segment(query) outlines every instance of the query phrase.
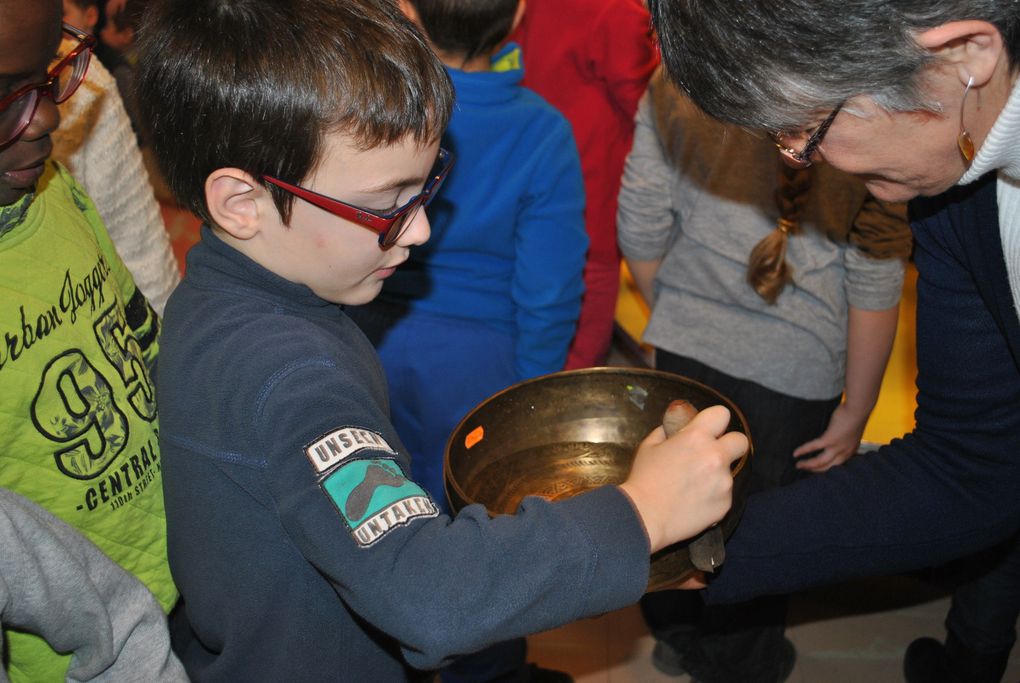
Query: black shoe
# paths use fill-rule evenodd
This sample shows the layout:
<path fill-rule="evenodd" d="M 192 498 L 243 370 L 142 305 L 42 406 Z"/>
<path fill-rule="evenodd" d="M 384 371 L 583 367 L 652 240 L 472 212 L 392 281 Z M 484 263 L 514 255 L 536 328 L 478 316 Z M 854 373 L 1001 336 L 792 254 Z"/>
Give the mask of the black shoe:
<path fill-rule="evenodd" d="M 950 632 L 945 644 L 928 637 L 916 639 L 907 648 L 904 658 L 904 676 L 907 683 L 1000 683 L 1008 664 L 1010 649 L 994 653 L 979 653 L 967 647 Z"/>
<path fill-rule="evenodd" d="M 565 672 L 557 670 L 544 668 L 530 662 L 525 669 L 525 675 L 522 680 L 528 683 L 574 683 L 573 677 Z"/>
<path fill-rule="evenodd" d="M 778 683 L 784 683 L 791 675 L 796 663 L 797 656 L 795 646 L 788 638 L 784 637 L 781 646 L 778 675 L 777 679 Z M 692 677 L 691 683 L 699 683 L 699 679 Z"/>
<path fill-rule="evenodd" d="M 792 641 L 785 637 L 781 646 L 782 650 L 781 655 L 778 682 L 784 683 L 791 675 L 797 659 L 796 649 Z"/>
<path fill-rule="evenodd" d="M 660 672 L 668 676 L 681 676 L 687 673 L 683 663 L 681 654 L 672 646 L 664 641 L 658 640 L 655 645 L 651 657 L 654 668 Z"/>
<path fill-rule="evenodd" d="M 945 650 L 943 644 L 934 638 L 924 637 L 915 640 L 908 645 L 904 657 L 904 676 L 906 683 L 936 683 L 941 672 L 945 670 Z"/>

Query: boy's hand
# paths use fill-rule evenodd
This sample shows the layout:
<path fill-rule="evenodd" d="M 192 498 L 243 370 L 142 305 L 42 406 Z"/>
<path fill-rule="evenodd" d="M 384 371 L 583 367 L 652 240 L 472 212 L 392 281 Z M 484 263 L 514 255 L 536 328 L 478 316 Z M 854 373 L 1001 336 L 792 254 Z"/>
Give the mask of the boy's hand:
<path fill-rule="evenodd" d="M 667 439 L 662 427 L 654 430 L 639 446 L 630 474 L 620 487 L 633 503 L 648 535 L 652 553 L 671 544 L 691 537 L 720 520 L 730 508 L 733 482 L 729 464 L 747 453 L 748 441 L 744 435 L 734 432 L 723 434 L 730 421 L 729 411 L 723 406 L 713 406 L 702 411 L 675 436 Z"/>
<path fill-rule="evenodd" d="M 666 586 L 658 590 L 699 590 L 707 587 L 708 583 L 705 573 L 696 569 L 685 575 L 675 584 Z"/>

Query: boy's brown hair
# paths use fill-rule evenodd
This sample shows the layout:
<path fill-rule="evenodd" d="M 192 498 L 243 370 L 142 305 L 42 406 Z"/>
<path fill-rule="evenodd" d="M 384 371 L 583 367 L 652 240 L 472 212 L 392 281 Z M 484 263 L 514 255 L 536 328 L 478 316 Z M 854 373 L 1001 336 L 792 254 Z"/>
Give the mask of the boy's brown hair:
<path fill-rule="evenodd" d="M 426 41 L 391 0 L 155 0 L 149 3 L 138 38 L 137 97 L 143 123 L 149 128 L 156 159 L 177 201 L 211 224 L 203 187 L 209 174 L 219 168 L 236 167 L 259 179 L 266 174 L 295 184 L 305 180 L 321 157 L 325 135 L 341 131 L 366 149 L 410 138 L 425 145 L 439 138 L 446 127 L 453 104 L 453 90 L 448 76 Z M 265 183 L 285 221 L 289 220 L 293 196 Z"/>

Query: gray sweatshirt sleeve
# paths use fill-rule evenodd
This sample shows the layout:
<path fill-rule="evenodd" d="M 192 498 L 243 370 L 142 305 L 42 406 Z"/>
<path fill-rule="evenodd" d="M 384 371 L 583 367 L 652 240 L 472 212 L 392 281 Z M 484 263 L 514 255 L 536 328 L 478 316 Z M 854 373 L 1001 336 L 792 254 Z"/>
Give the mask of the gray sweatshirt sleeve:
<path fill-rule="evenodd" d="M 171 651 L 166 617 L 156 600 L 142 584 L 106 556 L 84 536 L 37 505 L 8 490 L 0 490 L 0 624 L 41 636 L 55 651 L 72 654 L 65 680 L 75 683 L 82 681 L 137 682 L 188 681 L 182 666 Z M 0 668 L 0 680 L 7 680 L 4 671 Z"/>
<path fill-rule="evenodd" d="M 905 259 L 909 257 L 912 239 L 904 205 L 884 202 L 868 196 L 854 220 L 850 235 L 850 247 L 844 251 L 845 281 L 848 304 L 864 310 L 885 310 L 898 303 L 902 291 L 905 269 Z"/>
<path fill-rule="evenodd" d="M 671 243 L 677 214 L 673 204 L 675 171 L 666 157 L 658 136 L 650 95 L 646 92 L 639 103 L 633 146 L 626 160 L 619 198 L 617 221 L 619 246 L 625 257 L 636 260 L 653 260 L 664 257 Z"/>

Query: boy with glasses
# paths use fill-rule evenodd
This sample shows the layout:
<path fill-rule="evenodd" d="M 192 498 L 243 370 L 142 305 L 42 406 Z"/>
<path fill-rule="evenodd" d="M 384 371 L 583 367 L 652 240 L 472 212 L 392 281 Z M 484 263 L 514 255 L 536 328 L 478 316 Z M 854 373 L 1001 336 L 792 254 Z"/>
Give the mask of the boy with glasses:
<path fill-rule="evenodd" d="M 629 481 L 557 503 L 528 498 L 517 515 L 492 519 L 477 505 L 452 519 L 440 514 L 432 498 L 408 477 L 408 456 L 388 418 L 386 383 L 373 349 L 342 307 L 369 302 L 430 229 L 422 208 L 435 195 L 453 160 L 438 147 L 452 107 L 451 83 L 425 40 L 388 0 L 296 0 L 285 5 L 254 0 L 169 0 L 152 4 L 140 34 L 139 101 L 152 129 L 156 154 L 178 199 L 205 220 L 201 242 L 189 253 L 187 274 L 168 304 L 162 347 L 159 388 L 170 562 L 184 599 L 185 623 L 176 623 L 177 650 L 194 680 L 424 680 L 449 657 L 634 602 L 648 583 L 649 551 L 695 533 L 724 514 L 732 484 L 728 465 L 746 449 L 745 438 L 723 433 L 728 415 L 720 406 L 703 411 L 682 434 L 667 441 L 658 430 L 641 446 Z"/>
<path fill-rule="evenodd" d="M 156 364 L 158 321 L 119 258 L 90 199 L 62 167 L 48 159 L 52 146 L 50 135 L 60 121 L 56 105 L 70 97 L 86 76 L 93 39 L 61 24 L 61 2 L 0 0 L 0 340 L 0 435 L 0 485 L 30 499 L 81 532 L 149 588 L 167 611 L 177 600 L 166 559 L 156 405 L 150 370 Z M 36 681 L 63 680 L 71 657 L 58 655 L 44 641 L 21 630 L 7 632 L 9 676 L 15 680 Z M 51 64 L 63 34 L 77 43 L 58 63 Z M 63 653 L 75 649 L 65 640 L 53 646 Z M 12 581 L 11 591 L 24 588 Z M 104 628 L 97 614 L 95 628 Z"/>

